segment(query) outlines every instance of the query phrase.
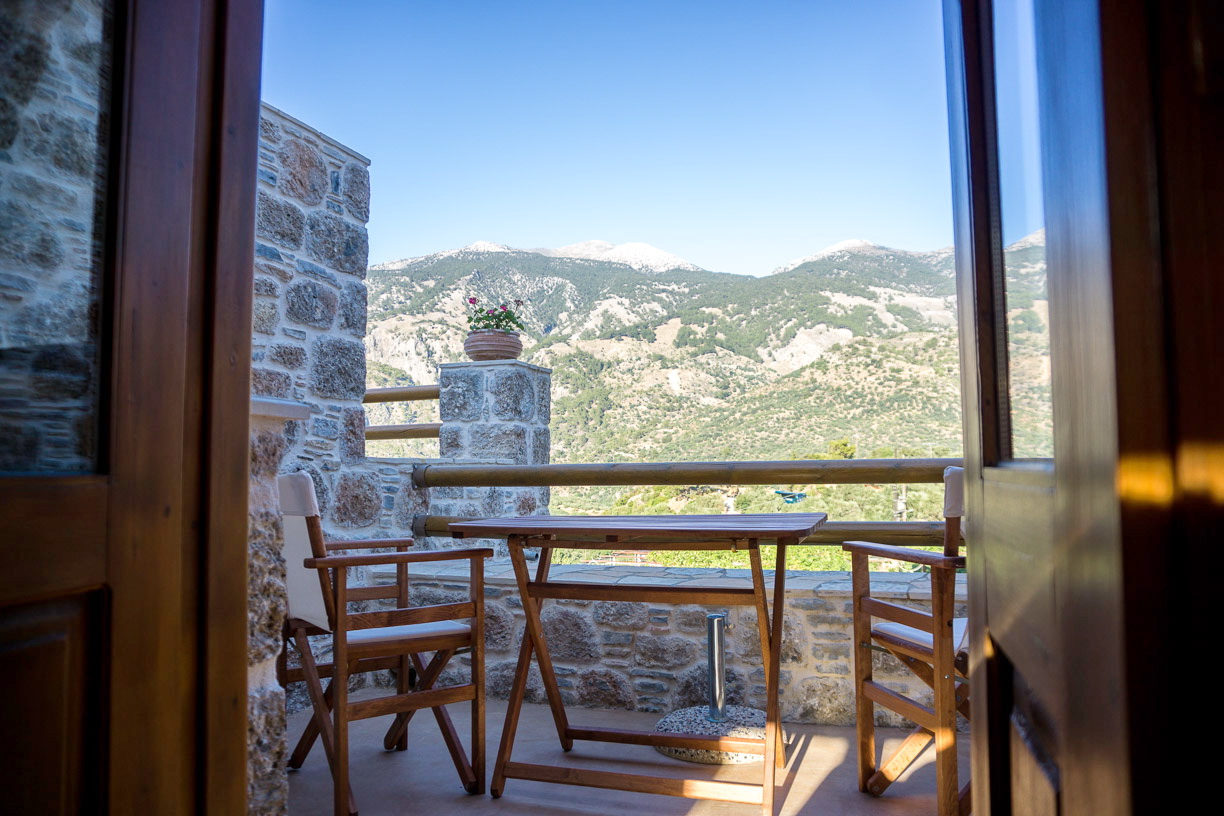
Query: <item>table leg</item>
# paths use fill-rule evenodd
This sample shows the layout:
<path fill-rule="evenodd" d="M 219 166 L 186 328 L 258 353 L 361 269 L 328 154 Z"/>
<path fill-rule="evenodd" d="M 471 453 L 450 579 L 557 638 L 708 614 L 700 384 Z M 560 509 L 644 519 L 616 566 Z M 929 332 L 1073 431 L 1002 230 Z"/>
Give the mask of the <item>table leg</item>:
<path fill-rule="evenodd" d="M 490 786 L 490 793 L 495 798 L 500 797 L 504 789 L 506 764 L 509 762 L 528 680 L 532 650 L 531 637 L 525 636 L 521 643 L 515 674 L 507 704 L 505 720 L 500 740 L 498 753 Z M 541 548 L 536 574 L 536 581 L 545 581 L 548 575 L 552 554 L 551 548 Z M 524 609 L 543 603 L 542 599 L 537 601 L 522 595 Z M 513 556 L 514 550 L 513 544 L 510 548 Z"/>
<path fill-rule="evenodd" d="M 773 669 L 776 655 L 774 634 L 771 625 L 758 540 L 750 539 L 749 544 L 749 555 L 756 606 L 767 692 L 766 712 L 765 748 L 763 779 L 762 811 L 765 816 L 772 816 L 774 808 L 774 798 L 778 741 L 777 736 L 779 730 L 777 716 L 777 674 Z"/>
<path fill-rule="evenodd" d="M 568 735 L 568 724 L 549 650 L 543 634 L 540 613 L 542 606 L 542 599 L 537 603 L 529 603 L 528 574 L 523 549 L 525 539 L 519 539 L 519 544 L 510 546 L 511 557 L 524 608 L 527 632 L 532 642 L 542 681 L 552 713 L 560 744 L 563 750 L 567 752 L 572 749 L 573 741 Z"/>
<path fill-rule="evenodd" d="M 779 539 L 777 543 L 773 605 L 771 656 L 770 670 L 772 674 L 772 682 L 767 685 L 771 708 L 778 725 L 775 731 L 776 751 L 776 767 L 783 768 L 786 762 L 784 741 L 779 712 L 780 659 L 782 644 L 786 570 L 786 558 L 787 546 L 792 543 L 797 544 L 797 539 Z"/>

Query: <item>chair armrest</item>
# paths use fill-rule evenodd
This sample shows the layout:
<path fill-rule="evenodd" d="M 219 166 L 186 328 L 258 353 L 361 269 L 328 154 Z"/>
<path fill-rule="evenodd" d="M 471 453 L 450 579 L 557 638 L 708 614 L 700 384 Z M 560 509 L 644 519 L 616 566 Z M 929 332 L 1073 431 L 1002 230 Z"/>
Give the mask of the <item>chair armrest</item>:
<path fill-rule="evenodd" d="M 471 548 L 409 553 L 393 553 L 341 556 L 329 556 L 322 558 L 304 558 L 304 566 L 308 568 L 344 568 L 362 566 L 421 563 L 492 557 L 494 551 L 490 548 Z"/>
<path fill-rule="evenodd" d="M 384 548 L 404 546 L 411 546 L 415 543 L 413 538 L 406 538 L 402 539 L 378 539 L 356 540 L 333 540 L 325 543 L 326 550 L 331 551 L 355 549 L 365 549 Z"/>
<path fill-rule="evenodd" d="M 965 567 L 965 558 L 961 556 L 946 556 L 939 553 L 859 541 L 843 542 L 842 549 L 852 553 L 904 561 L 932 567 L 959 569 Z"/>

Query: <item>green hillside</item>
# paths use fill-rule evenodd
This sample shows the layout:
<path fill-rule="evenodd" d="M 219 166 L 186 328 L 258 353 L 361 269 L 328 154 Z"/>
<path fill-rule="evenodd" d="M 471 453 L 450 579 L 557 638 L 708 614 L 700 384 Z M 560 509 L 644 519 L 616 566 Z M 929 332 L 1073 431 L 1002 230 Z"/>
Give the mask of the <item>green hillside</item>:
<path fill-rule="evenodd" d="M 527 330 L 525 360 L 553 368 L 553 462 L 730 460 L 961 455 L 959 374 L 952 251 L 910 252 L 862 244 L 814 257 L 783 271 L 759 278 L 686 270 L 646 272 L 620 264 L 518 251 L 453 251 L 374 268 L 369 273 L 371 385 L 433 381 L 435 363 L 462 358 L 464 301 L 470 294 L 494 302 L 522 299 Z M 626 512 L 825 511 L 837 519 L 937 519 L 940 486 L 776 486 L 739 488 L 578 488 L 553 490 L 553 513 Z M 1042 447 L 1048 384 L 1043 245 L 1032 236 L 1008 253 L 1014 295 L 1009 314 L 1013 355 L 1025 378 L 1016 382 L 1017 433 L 1028 448 Z M 437 455 L 433 442 L 371 443 L 371 455 Z M 431 405 L 379 407 L 378 422 L 430 420 Z M 773 491 L 785 488 L 808 492 L 806 501 L 786 506 Z"/>

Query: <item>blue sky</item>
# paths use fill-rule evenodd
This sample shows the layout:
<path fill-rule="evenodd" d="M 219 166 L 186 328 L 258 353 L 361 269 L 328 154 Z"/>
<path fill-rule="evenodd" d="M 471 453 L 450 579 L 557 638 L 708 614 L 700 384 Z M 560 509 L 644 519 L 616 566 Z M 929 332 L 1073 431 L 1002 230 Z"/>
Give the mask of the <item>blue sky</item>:
<path fill-rule="evenodd" d="M 714 0 L 570 0 L 417 0 L 405 1 L 267 0 L 262 98 L 372 158 L 371 264 L 489 240 L 522 248 L 559 246 L 592 239 L 647 242 L 711 270 L 758 275 L 841 240 L 856 238 L 918 251 L 947 246 L 952 236 L 941 19 L 939 0 L 813 0 L 729 2 Z"/>

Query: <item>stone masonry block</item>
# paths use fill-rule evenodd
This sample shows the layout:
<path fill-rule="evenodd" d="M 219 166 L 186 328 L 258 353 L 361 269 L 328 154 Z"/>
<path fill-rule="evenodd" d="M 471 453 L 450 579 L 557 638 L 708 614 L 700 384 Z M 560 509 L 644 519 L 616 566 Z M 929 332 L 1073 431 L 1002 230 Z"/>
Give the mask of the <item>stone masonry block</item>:
<path fill-rule="evenodd" d="M 597 631 L 589 618 L 581 611 L 572 607 L 555 605 L 546 607 L 541 617 L 544 634 L 554 660 L 575 662 L 579 661 L 583 662 L 597 659 L 600 655 Z"/>
<path fill-rule="evenodd" d="M 259 191 L 257 197 L 256 235 L 291 250 L 300 248 L 303 240 L 306 216 L 296 205 L 271 195 L 263 191 Z"/>
<path fill-rule="evenodd" d="M 535 421 L 546 426 L 551 420 L 551 373 L 537 373 L 535 379 L 535 396 L 536 400 Z"/>
<path fill-rule="evenodd" d="M 366 359 L 364 346 L 356 342 L 329 336 L 317 338 L 313 346 L 310 387 L 315 394 L 326 398 L 360 400 L 365 392 Z"/>
<path fill-rule="evenodd" d="M 802 721 L 846 726 L 854 724 L 855 705 L 853 685 L 845 680 L 817 677 L 809 677 L 800 682 L 798 692 L 798 703 Z"/>
<path fill-rule="evenodd" d="M 248 699 L 247 768 L 247 816 L 261 816 L 286 813 L 288 808 L 288 780 L 286 772 L 287 747 L 286 738 L 286 702 L 284 690 L 277 685 L 263 687 L 251 693 Z"/>
<path fill-rule="evenodd" d="M 707 666 L 703 663 L 686 670 L 679 675 L 676 686 L 673 701 L 674 708 L 709 704 L 709 687 Z M 726 698 L 727 704 L 740 705 L 744 704 L 747 682 L 743 672 L 735 668 L 727 668 L 725 678 Z"/>
<path fill-rule="evenodd" d="M 287 609 L 285 582 L 285 563 L 282 555 L 283 535 L 280 515 L 274 512 L 265 510 L 251 513 L 249 522 L 248 593 L 248 663 L 255 664 L 275 657 L 281 649 L 283 623 Z"/>
<path fill-rule="evenodd" d="M 274 335 L 279 322 L 280 317 L 277 303 L 262 301 L 254 304 L 253 311 L 253 329 L 257 334 Z"/>
<path fill-rule="evenodd" d="M 369 220 L 370 210 L 369 206 L 370 198 L 370 175 L 368 169 L 357 164 L 350 163 L 344 167 L 342 194 L 345 206 L 350 215 L 356 218 L 363 223 Z"/>
<path fill-rule="evenodd" d="M 551 456 L 551 439 L 550 430 L 547 427 L 534 429 L 531 433 L 530 458 L 530 464 L 548 464 Z"/>
<path fill-rule="evenodd" d="M 345 464 L 354 464 L 364 460 L 366 455 L 365 438 L 365 412 L 360 408 L 346 408 L 341 411 L 341 432 L 339 441 L 341 462 Z"/>
<path fill-rule="evenodd" d="M 593 613 L 594 619 L 599 625 L 638 630 L 644 629 L 648 622 L 647 606 L 643 603 L 623 601 L 597 602 L 594 606 Z"/>
<path fill-rule="evenodd" d="M 300 346 L 285 344 L 273 344 L 268 351 L 268 360 L 289 369 L 300 369 L 306 364 L 306 350 Z"/>
<path fill-rule="evenodd" d="M 440 430 L 439 441 L 440 453 L 441 457 L 459 457 L 465 455 L 464 444 L 465 435 L 462 427 L 444 425 Z"/>
<path fill-rule="evenodd" d="M 508 699 L 511 689 L 517 664 L 517 660 L 506 660 L 490 665 L 486 670 L 486 685 L 488 695 L 496 699 Z M 537 667 L 532 665 L 529 672 L 525 695 L 525 702 L 540 704 L 546 701 L 542 680 Z"/>
<path fill-rule="evenodd" d="M 527 430 L 521 426 L 509 426 L 490 424 L 477 424 L 470 427 L 468 448 L 466 455 L 479 458 L 511 459 L 516 464 L 527 464 Z"/>
<path fill-rule="evenodd" d="M 321 329 L 331 328 L 339 306 L 339 296 L 331 288 L 309 280 L 294 283 L 287 291 L 285 316 L 295 323 Z"/>
<path fill-rule="evenodd" d="M 331 520 L 336 525 L 342 527 L 362 527 L 371 525 L 379 518 L 382 508 L 380 485 L 376 475 L 369 473 L 350 473 L 340 473 L 336 480 Z"/>
<path fill-rule="evenodd" d="M 328 213 L 315 211 L 308 216 L 305 249 L 311 258 L 331 268 L 365 278 L 368 255 L 368 237 L 366 231 Z"/>
<path fill-rule="evenodd" d="M 402 478 L 396 496 L 394 520 L 396 525 L 403 531 L 411 530 L 413 519 L 416 515 L 426 515 L 430 508 L 429 488 L 418 488 L 414 486 L 409 478 Z"/>
<path fill-rule="evenodd" d="M 607 709 L 620 709 L 633 710 L 635 701 L 635 695 L 627 677 L 619 672 L 604 668 L 591 668 L 580 673 L 578 677 L 578 699 L 581 705 Z"/>
<path fill-rule="evenodd" d="M 287 444 L 283 434 L 270 430 L 257 430 L 252 433 L 250 444 L 250 475 L 253 480 L 270 482 L 278 473 L 282 459 L 286 451 Z"/>
<path fill-rule="evenodd" d="M 443 367 L 440 378 L 439 415 L 443 423 L 480 420 L 483 414 L 485 397 L 484 372 L 477 370 L 453 371 Z"/>
<path fill-rule="evenodd" d="M 292 379 L 289 374 L 268 369 L 253 368 L 251 374 L 251 385 L 252 393 L 256 395 L 280 398 L 290 398 L 292 389 Z"/>
<path fill-rule="evenodd" d="M 696 644 L 690 639 L 678 636 L 641 634 L 637 638 L 635 659 L 636 665 L 650 667 L 676 668 L 690 664 L 698 657 L 699 650 Z"/>
<path fill-rule="evenodd" d="M 340 327 L 356 337 L 364 337 L 367 330 L 367 290 L 364 284 L 353 282 L 347 282 L 344 286 L 340 302 Z"/>
<path fill-rule="evenodd" d="M 502 652 L 510 650 L 515 644 L 515 619 L 513 614 L 502 605 L 498 603 L 485 603 L 485 641 L 486 649 L 495 652 Z"/>
<path fill-rule="evenodd" d="M 493 372 L 491 379 L 492 409 L 492 417 L 499 420 L 528 422 L 535 416 L 536 403 L 534 389 L 531 377 L 523 371 L 501 369 Z"/>
<path fill-rule="evenodd" d="M 296 139 L 288 139 L 282 147 L 279 156 L 282 168 L 281 192 L 312 206 L 321 204 L 328 188 L 328 178 L 327 169 L 323 159 L 314 148 Z"/>

